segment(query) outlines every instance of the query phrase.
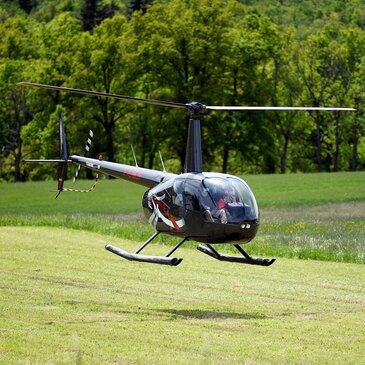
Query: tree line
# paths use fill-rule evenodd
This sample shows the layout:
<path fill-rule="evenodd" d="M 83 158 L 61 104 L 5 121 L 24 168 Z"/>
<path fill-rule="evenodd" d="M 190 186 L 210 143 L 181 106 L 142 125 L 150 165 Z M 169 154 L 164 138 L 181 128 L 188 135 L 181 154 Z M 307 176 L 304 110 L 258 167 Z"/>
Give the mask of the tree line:
<path fill-rule="evenodd" d="M 82 153 L 89 127 L 95 134 L 92 155 L 102 154 L 105 159 L 126 163 L 134 162 L 129 145 L 134 145 L 139 166 L 160 169 L 159 151 L 161 151 L 167 170 L 179 173 L 184 163 L 188 116 L 184 111 L 96 97 L 92 98 L 46 90 L 26 89 L 15 84 L 20 80 L 177 102 L 198 101 L 208 105 L 345 106 L 358 108 L 356 112 L 307 112 L 299 111 L 233 112 L 211 111 L 204 113 L 202 120 L 203 157 L 205 169 L 233 173 L 260 173 L 356 170 L 365 169 L 365 119 L 364 115 L 365 47 L 365 26 L 360 15 L 364 8 L 358 0 L 347 1 L 345 7 L 336 8 L 337 1 L 329 2 L 327 10 L 319 8 L 308 16 L 312 19 L 308 26 L 303 20 L 296 27 L 273 6 L 262 6 L 276 1 L 249 2 L 257 5 L 231 0 L 210 0 L 132 1 L 127 4 L 86 0 L 63 1 L 53 10 L 34 1 L 22 1 L 0 5 L 0 141 L 0 180 L 18 181 L 42 179 L 53 176 L 52 168 L 45 165 L 30 166 L 20 163 L 25 158 L 56 158 L 58 154 L 58 114 L 64 114 L 69 150 L 73 153 Z M 295 15 L 295 2 L 277 1 Z"/>

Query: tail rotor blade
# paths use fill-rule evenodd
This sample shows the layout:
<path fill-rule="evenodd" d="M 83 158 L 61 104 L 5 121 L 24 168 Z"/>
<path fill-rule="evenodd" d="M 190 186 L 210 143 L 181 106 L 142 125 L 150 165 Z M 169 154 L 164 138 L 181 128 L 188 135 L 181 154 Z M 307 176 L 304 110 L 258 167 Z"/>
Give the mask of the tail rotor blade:
<path fill-rule="evenodd" d="M 58 166 L 58 188 L 57 186 L 58 193 L 55 198 L 57 198 L 64 189 L 63 187 L 67 174 L 67 162 L 60 162 Z"/>
<path fill-rule="evenodd" d="M 65 180 L 67 176 L 67 166 L 68 156 L 66 138 L 64 127 L 64 123 L 62 114 L 60 114 L 59 117 L 59 123 L 60 145 L 60 160 L 63 161 L 58 164 L 58 174 L 57 178 L 58 182 L 58 188 L 57 186 L 58 194 L 56 195 L 56 199 L 64 189 L 63 186 Z"/>
<path fill-rule="evenodd" d="M 68 157 L 67 147 L 66 138 L 64 127 L 63 115 L 61 113 L 59 116 L 59 124 L 60 142 L 60 158 L 63 160 L 67 161 Z"/>

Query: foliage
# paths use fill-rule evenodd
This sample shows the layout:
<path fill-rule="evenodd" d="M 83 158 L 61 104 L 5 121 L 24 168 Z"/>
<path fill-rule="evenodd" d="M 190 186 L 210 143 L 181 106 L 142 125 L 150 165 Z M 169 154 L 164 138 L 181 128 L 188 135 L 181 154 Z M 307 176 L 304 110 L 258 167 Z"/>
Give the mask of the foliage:
<path fill-rule="evenodd" d="M 65 115 L 70 151 L 79 151 L 90 126 L 95 132 L 94 155 L 101 153 L 111 160 L 131 161 L 129 145 L 134 144 L 140 166 L 153 167 L 159 165 L 158 150 L 162 151 L 165 161 L 179 173 L 184 163 L 187 128 L 187 116 L 181 111 L 98 98 L 83 97 L 41 90 L 20 91 L 15 82 L 23 80 L 180 102 L 200 101 L 208 105 L 268 105 L 345 106 L 358 108 L 356 113 L 277 112 L 205 113 L 202 123 L 203 148 L 205 168 L 236 173 L 357 170 L 365 168 L 365 158 L 362 152 L 365 137 L 364 102 L 365 59 L 362 51 L 365 46 L 365 26 L 361 17 L 365 11 L 360 0 L 350 0 L 345 5 L 336 0 L 329 0 L 319 5 L 311 1 L 238 1 L 230 0 L 198 1 L 173 0 L 169 1 L 116 1 L 66 0 L 56 3 L 46 0 L 14 2 L 8 0 L 0 6 L 0 68 L 2 72 L 0 82 L 1 95 L 0 100 L 0 178 L 7 180 L 39 179 L 50 175 L 44 166 L 21 167 L 20 162 L 24 157 L 43 158 L 57 157 L 52 120 L 62 110 Z M 10 142 L 9 135 L 16 136 L 17 143 Z"/>

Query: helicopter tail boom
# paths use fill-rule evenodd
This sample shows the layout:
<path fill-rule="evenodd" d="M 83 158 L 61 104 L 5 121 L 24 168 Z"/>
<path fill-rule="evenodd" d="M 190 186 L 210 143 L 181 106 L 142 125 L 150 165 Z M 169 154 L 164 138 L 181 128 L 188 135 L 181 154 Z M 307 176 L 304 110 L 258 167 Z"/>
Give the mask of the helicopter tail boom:
<path fill-rule="evenodd" d="M 86 168 L 94 170 L 114 177 L 123 179 L 128 181 L 133 182 L 146 187 L 152 187 L 177 175 L 161 171 L 143 168 L 137 166 L 133 166 L 112 162 L 94 159 L 80 156 L 76 155 L 72 155 L 68 158 L 73 162 L 86 167 Z"/>

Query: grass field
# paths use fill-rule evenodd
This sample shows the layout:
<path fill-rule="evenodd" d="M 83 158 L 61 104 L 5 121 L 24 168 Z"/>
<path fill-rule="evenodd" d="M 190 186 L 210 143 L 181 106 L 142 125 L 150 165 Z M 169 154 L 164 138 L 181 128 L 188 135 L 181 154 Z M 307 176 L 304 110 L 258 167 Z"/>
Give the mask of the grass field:
<path fill-rule="evenodd" d="M 246 247 L 249 253 L 278 257 L 276 263 L 268 268 L 218 262 L 198 252 L 192 243 L 178 250 L 175 255 L 184 259 L 178 268 L 128 262 L 106 251 L 103 246 L 108 242 L 132 251 L 154 231 L 140 214 L 143 188 L 120 181 L 101 181 L 95 191 L 89 194 L 63 194 L 55 201 L 54 182 L 15 184 L 0 184 L 0 364 L 218 364 L 365 364 L 365 270 L 365 173 L 342 173 L 275 176 L 249 176 L 245 178 L 254 191 L 260 206 L 262 222 L 257 239 Z M 168 248 L 155 243 L 149 250 L 152 254 L 165 254 Z M 162 237 L 159 242 L 169 244 L 176 240 Z M 86 187 L 91 182 L 80 182 Z"/>
<path fill-rule="evenodd" d="M 0 237 L 1 256 L 0 347 L 0 363 L 9 364 L 269 364 L 364 364 L 365 328 L 364 291 L 365 273 L 363 265 L 282 259 L 270 268 L 261 268 L 216 262 L 193 250 L 184 248 L 179 251 L 179 256 L 185 258 L 178 268 L 126 262 L 103 249 L 106 240 L 128 249 L 133 249 L 134 243 L 96 234 L 59 228 L 37 227 L 2 227 Z M 157 254 L 166 251 L 157 245 Z"/>

